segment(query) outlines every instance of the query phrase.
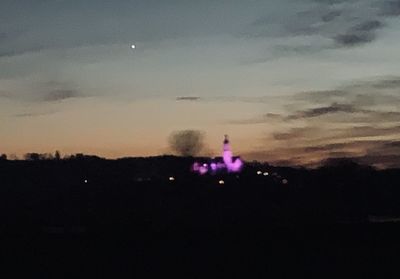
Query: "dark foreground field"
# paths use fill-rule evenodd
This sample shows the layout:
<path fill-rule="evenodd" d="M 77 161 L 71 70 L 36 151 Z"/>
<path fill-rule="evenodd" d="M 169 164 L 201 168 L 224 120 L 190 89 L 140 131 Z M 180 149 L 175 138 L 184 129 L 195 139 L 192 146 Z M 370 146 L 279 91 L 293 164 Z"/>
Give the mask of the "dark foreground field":
<path fill-rule="evenodd" d="M 387 278 L 391 274 L 397 274 L 400 244 L 399 239 L 400 227 L 394 224 L 352 225 L 311 225 L 290 227 L 265 226 L 261 227 L 226 227 L 220 226 L 213 229 L 189 229 L 184 226 L 177 226 L 167 232 L 148 231 L 131 227 L 114 230 L 110 227 L 91 227 L 95 232 L 79 234 L 74 233 L 48 234 L 8 238 L 7 244 L 2 246 L 3 267 L 1 271 L 6 273 L 8 278 L 17 278 L 23 275 L 28 278 L 57 278 L 61 276 L 98 278 L 104 276 L 115 278 L 134 275 L 152 277 L 157 276 L 185 276 L 189 278 L 202 278 L 210 276 L 243 277 L 259 278 L 268 275 L 278 278 L 287 276 L 299 278 L 305 278 L 312 274 L 326 277 L 347 278 L 355 276 L 366 278 Z"/>
<path fill-rule="evenodd" d="M 226 175 L 199 177 L 190 174 L 187 170 L 190 159 L 165 158 L 110 161 L 93 159 L 27 162 L 0 162 L 0 208 L 1 222 L 0 226 L 2 278 L 21 277 L 27 278 L 90 277 L 134 277 L 184 276 L 188 278 L 203 278 L 208 276 L 263 278 L 270 274 L 272 278 L 287 277 L 304 278 L 311 274 L 327 277 L 365 277 L 385 278 L 395 273 L 400 257 L 400 225 L 397 218 L 400 214 L 399 171 L 379 171 L 350 164 L 329 167 L 311 171 L 302 169 L 278 168 L 256 164 L 249 165 L 240 176 Z M 264 174 L 256 175 L 260 169 Z"/>

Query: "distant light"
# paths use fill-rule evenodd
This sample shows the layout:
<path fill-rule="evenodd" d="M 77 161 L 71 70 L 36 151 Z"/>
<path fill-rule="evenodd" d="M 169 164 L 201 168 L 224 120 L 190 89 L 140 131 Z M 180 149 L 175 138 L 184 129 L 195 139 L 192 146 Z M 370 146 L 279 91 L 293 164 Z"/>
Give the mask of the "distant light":
<path fill-rule="evenodd" d="M 205 175 L 208 171 L 208 168 L 206 167 L 200 167 L 199 172 L 201 175 Z"/>
<path fill-rule="evenodd" d="M 268 176 L 270 174 L 268 172 L 264 172 L 263 174 L 264 176 Z"/>
<path fill-rule="evenodd" d="M 204 163 L 206 164 L 203 164 L 203 167 L 208 167 L 208 164 Z"/>
<path fill-rule="evenodd" d="M 225 181 L 224 180 L 220 180 L 219 183 L 220 185 L 224 185 L 225 183 Z"/>
<path fill-rule="evenodd" d="M 131 46 L 131 49 L 135 49 L 136 47 L 133 43 Z"/>
<path fill-rule="evenodd" d="M 87 178 L 86 180 L 85 178 L 84 183 L 87 184 L 88 182 Z"/>
<path fill-rule="evenodd" d="M 288 180 L 287 179 L 283 179 L 282 182 L 283 184 L 287 184 L 288 182 Z"/>
<path fill-rule="evenodd" d="M 173 177 L 169 177 L 169 181 L 175 181 L 175 178 Z"/>
<path fill-rule="evenodd" d="M 261 175 L 262 173 L 262 171 L 257 171 L 257 175 Z"/>

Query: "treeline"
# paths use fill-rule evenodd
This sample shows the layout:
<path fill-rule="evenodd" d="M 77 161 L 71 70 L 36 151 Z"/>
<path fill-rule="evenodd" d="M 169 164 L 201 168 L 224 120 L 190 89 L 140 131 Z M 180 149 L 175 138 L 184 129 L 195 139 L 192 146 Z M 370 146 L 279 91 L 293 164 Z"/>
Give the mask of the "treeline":
<path fill-rule="evenodd" d="M 5 154 L 1 154 L 0 157 L 0 161 L 13 160 L 37 161 L 57 160 L 61 160 L 82 159 L 101 159 L 103 158 L 93 155 L 88 155 L 81 153 L 64 155 L 63 157 L 60 152 L 61 151 L 56 151 L 53 153 L 39 153 L 33 152 L 24 154 L 21 159 L 14 155 L 10 158 Z"/>

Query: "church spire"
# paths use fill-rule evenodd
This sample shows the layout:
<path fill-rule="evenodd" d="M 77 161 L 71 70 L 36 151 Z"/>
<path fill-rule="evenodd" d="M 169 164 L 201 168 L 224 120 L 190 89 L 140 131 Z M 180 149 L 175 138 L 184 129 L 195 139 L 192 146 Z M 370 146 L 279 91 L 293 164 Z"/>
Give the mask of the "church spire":
<path fill-rule="evenodd" d="M 225 139 L 224 140 L 224 144 L 228 144 L 229 142 L 228 135 L 224 135 Z"/>

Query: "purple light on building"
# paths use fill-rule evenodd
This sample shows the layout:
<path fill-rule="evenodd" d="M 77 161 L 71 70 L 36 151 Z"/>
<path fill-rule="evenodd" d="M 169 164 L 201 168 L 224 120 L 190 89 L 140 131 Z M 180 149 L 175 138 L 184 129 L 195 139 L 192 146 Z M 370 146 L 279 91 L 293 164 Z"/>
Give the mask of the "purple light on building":
<path fill-rule="evenodd" d="M 199 173 L 202 175 L 204 175 L 208 173 L 208 168 L 202 166 L 201 168 L 200 166 Z"/>
<path fill-rule="evenodd" d="M 195 162 L 192 167 L 192 171 L 197 172 L 199 172 L 200 168 L 200 164 L 196 162 Z"/>
<path fill-rule="evenodd" d="M 229 173 L 237 173 L 241 171 L 244 165 L 241 159 L 237 157 L 233 157 L 233 153 L 232 153 L 229 140 L 226 134 L 223 144 L 223 151 L 222 158 L 216 158 L 212 159 L 211 163 L 203 163 L 195 162 L 192 167 L 192 170 L 202 175 L 206 174 L 210 172 L 212 173 L 216 173 L 221 171 L 225 171 Z"/>
<path fill-rule="evenodd" d="M 223 159 L 228 172 L 240 172 L 242 168 L 243 164 L 243 163 L 239 158 L 233 159 L 233 155 L 231 150 L 229 140 L 227 135 L 225 135 L 225 138 L 223 148 Z"/>

